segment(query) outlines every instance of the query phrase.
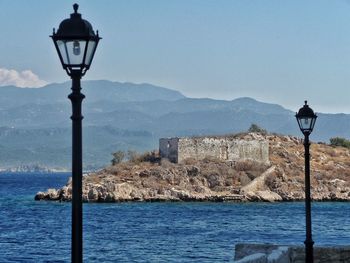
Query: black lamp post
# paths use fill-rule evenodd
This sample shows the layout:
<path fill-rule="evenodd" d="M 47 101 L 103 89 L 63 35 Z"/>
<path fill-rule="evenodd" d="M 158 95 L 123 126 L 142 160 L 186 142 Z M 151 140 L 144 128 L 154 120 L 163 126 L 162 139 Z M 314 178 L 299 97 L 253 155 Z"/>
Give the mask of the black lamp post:
<path fill-rule="evenodd" d="M 307 101 L 305 101 L 305 105 L 301 108 L 300 108 L 298 112 L 295 116 L 297 120 L 300 129 L 304 135 L 305 161 L 305 199 L 306 221 L 306 239 L 304 243 L 306 252 L 305 263 L 314 263 L 313 256 L 313 246 L 314 242 L 312 239 L 311 211 L 310 183 L 310 155 L 309 150 L 310 146 L 309 137 L 314 127 L 317 117 L 313 110 L 307 105 Z"/>
<path fill-rule="evenodd" d="M 90 66 L 100 38 L 98 34 L 95 34 L 91 25 L 88 21 L 82 19 L 78 11 L 78 4 L 73 4 L 74 11 L 69 18 L 62 21 L 56 33 L 54 28 L 52 37 L 61 62 L 63 67 L 72 80 L 72 93 L 67 97 L 71 100 L 72 106 L 72 196 L 72 250 L 71 259 L 73 263 L 81 263 L 83 257 L 82 246 L 82 154 L 82 120 L 83 118 L 81 108 L 82 101 L 85 96 L 80 92 L 81 88 L 80 82 L 81 78 L 86 72 Z"/>

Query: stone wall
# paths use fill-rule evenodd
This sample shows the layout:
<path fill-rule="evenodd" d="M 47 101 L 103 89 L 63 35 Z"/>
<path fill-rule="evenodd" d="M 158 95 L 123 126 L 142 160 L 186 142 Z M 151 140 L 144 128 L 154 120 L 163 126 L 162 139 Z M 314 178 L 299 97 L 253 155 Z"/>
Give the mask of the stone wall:
<path fill-rule="evenodd" d="M 180 163 L 189 158 L 193 158 L 199 160 L 209 157 L 217 158 L 223 160 L 232 161 L 249 159 L 263 163 L 269 163 L 269 145 L 267 140 L 262 138 L 256 139 L 239 139 L 232 137 L 221 137 L 192 137 L 164 139 L 160 139 L 159 150 L 162 158 L 167 158 L 171 161 Z"/>

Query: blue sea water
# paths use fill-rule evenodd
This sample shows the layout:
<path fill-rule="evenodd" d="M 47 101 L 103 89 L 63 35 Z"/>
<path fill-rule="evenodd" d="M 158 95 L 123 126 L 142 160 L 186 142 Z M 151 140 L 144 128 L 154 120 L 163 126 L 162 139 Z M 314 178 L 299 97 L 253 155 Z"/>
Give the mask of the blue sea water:
<path fill-rule="evenodd" d="M 294 203 L 129 203 L 107 204 L 84 204 L 84 262 L 233 262 L 234 245 L 239 242 L 257 242 L 302 245 L 305 238 L 304 203 Z M 34 201 L 34 193 L 51 188 L 58 188 L 65 184 L 69 174 L 0 174 L 0 262 L 70 262 L 71 203 Z M 350 203 L 313 203 L 313 232 L 315 245 L 341 245 L 350 243 Z"/>

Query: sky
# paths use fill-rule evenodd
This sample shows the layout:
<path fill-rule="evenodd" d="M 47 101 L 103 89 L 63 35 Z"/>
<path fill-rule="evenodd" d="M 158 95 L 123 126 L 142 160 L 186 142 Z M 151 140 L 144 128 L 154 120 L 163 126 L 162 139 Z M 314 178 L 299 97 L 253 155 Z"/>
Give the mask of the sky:
<path fill-rule="evenodd" d="M 350 113 L 350 1 L 342 0 L 167 0 L 81 0 L 79 10 L 84 19 L 88 20 L 99 33 L 102 38 L 97 49 L 91 68 L 84 76 L 84 80 L 103 79 L 122 82 L 149 83 L 180 91 L 185 95 L 191 97 L 231 100 L 240 97 L 251 97 L 260 101 L 279 104 L 296 112 L 306 99 L 316 112 L 342 113 Z M 0 86 L 11 85 L 22 87 L 39 87 L 52 82 L 63 82 L 69 80 L 60 63 L 52 41 L 49 37 L 53 28 L 58 28 L 60 22 L 73 12 L 72 1 L 60 0 L 0 0 Z"/>

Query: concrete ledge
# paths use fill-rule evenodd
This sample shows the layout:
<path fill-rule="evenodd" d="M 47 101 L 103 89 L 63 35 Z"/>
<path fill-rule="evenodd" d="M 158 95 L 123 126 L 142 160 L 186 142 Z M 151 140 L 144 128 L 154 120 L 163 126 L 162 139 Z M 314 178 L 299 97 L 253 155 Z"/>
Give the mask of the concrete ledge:
<path fill-rule="evenodd" d="M 239 263 L 305 263 L 305 255 L 304 246 L 272 245 L 274 244 L 236 244 L 235 249 L 235 255 L 234 262 Z M 332 247 L 314 247 L 314 263 L 341 263 L 350 262 L 350 246 L 336 246 Z"/>

